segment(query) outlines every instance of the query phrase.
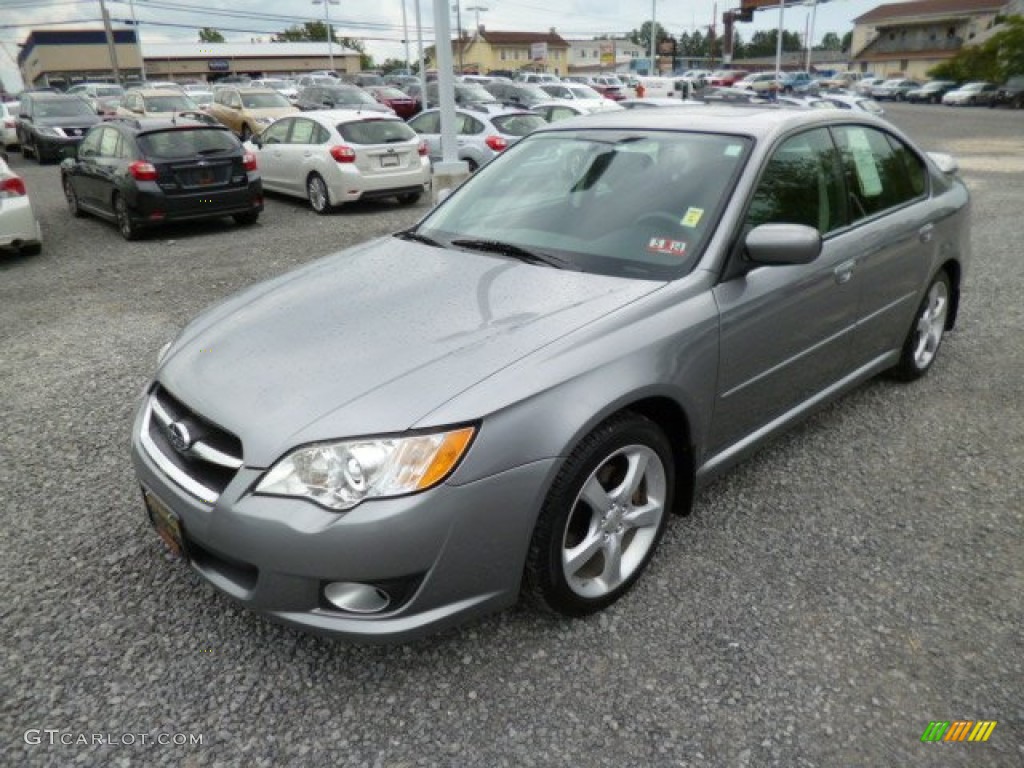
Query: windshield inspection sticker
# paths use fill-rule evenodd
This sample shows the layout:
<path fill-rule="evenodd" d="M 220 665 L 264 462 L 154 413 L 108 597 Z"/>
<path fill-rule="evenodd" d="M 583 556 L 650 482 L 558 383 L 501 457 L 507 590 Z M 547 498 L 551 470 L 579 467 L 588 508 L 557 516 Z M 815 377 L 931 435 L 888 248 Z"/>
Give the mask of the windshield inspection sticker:
<path fill-rule="evenodd" d="M 700 208 L 690 207 L 680 222 L 681 226 L 692 228 L 697 227 L 704 213 L 704 210 Z"/>
<path fill-rule="evenodd" d="M 651 237 L 647 245 L 647 251 L 654 253 L 659 253 L 680 256 L 685 255 L 686 242 L 657 237 Z"/>

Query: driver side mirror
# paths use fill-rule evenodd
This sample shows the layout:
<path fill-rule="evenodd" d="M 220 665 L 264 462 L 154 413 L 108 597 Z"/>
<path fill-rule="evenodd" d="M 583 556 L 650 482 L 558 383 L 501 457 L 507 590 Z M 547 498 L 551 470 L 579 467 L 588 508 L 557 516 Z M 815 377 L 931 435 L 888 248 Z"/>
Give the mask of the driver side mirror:
<path fill-rule="evenodd" d="M 798 265 L 812 263 L 821 252 L 822 240 L 818 230 L 808 226 L 796 224 L 763 224 L 750 231 L 745 239 L 746 254 L 750 261 L 758 265 Z"/>

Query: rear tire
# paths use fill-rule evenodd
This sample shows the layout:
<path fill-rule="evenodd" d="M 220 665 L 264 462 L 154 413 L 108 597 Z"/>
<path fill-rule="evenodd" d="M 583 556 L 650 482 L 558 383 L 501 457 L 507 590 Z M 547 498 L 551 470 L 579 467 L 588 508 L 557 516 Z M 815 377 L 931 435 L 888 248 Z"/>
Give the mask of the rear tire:
<path fill-rule="evenodd" d="M 330 213 L 332 207 L 330 201 L 327 185 L 319 174 L 314 173 L 309 176 L 306 187 L 308 199 L 312 208 L 317 214 L 322 215 Z"/>
<path fill-rule="evenodd" d="M 258 220 L 260 211 L 253 210 L 245 213 L 237 213 L 232 215 L 233 220 L 240 226 L 249 226 L 254 225 Z"/>
<path fill-rule="evenodd" d="M 139 235 L 139 227 L 132 221 L 122 194 L 115 193 L 113 204 L 117 225 L 122 237 L 127 241 L 133 241 L 138 239 Z"/>
<path fill-rule="evenodd" d="M 21 246 L 18 253 L 23 256 L 35 256 L 40 254 L 42 250 L 42 243 L 32 243 L 32 244 Z"/>
<path fill-rule="evenodd" d="M 243 124 L 243 126 L 240 135 L 240 140 L 243 142 L 248 141 L 252 136 L 252 132 L 247 124 Z"/>
<path fill-rule="evenodd" d="M 933 365 L 938 353 L 946 327 L 951 298 L 951 290 L 950 279 L 945 271 L 939 271 L 930 285 L 918 309 L 903 346 L 899 362 L 891 371 L 892 378 L 903 381 L 912 381 L 923 377 Z"/>
<path fill-rule="evenodd" d="M 397 197 L 398 202 L 403 205 L 413 205 L 419 202 L 422 196 L 422 192 L 416 192 L 412 193 L 408 193 L 399 195 Z"/>
<path fill-rule="evenodd" d="M 70 177 L 64 176 L 63 183 L 64 192 L 68 208 L 71 215 L 76 218 L 81 218 L 83 215 L 79 202 Z"/>

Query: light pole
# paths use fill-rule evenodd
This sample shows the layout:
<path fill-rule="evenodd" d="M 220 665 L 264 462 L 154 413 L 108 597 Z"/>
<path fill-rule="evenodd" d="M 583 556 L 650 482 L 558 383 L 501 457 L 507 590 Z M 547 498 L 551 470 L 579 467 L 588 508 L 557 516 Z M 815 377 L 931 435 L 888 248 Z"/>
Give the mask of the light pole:
<path fill-rule="evenodd" d="M 405 53 L 405 66 L 407 71 L 411 73 L 410 48 L 409 34 L 407 18 L 406 0 L 401 0 L 402 6 L 402 13 L 403 33 Z"/>
<path fill-rule="evenodd" d="M 129 0 L 129 3 L 133 26 L 140 63 L 141 80 L 146 81 L 146 72 L 145 65 L 139 32 L 138 22 L 135 13 L 134 2 L 133 0 Z"/>
<path fill-rule="evenodd" d="M 463 55 L 463 45 L 461 19 L 461 0 L 456 0 L 456 2 L 452 9 L 456 12 L 458 38 L 459 44 L 458 52 L 459 68 L 459 73 L 462 74 L 464 66 Z"/>
<path fill-rule="evenodd" d="M 650 53 L 651 65 L 649 74 L 653 76 L 657 74 L 656 69 L 656 61 L 655 57 L 656 53 L 656 0 L 652 0 L 651 28 L 650 33 Z"/>
<path fill-rule="evenodd" d="M 312 0 L 313 5 L 325 4 L 325 14 L 326 36 L 328 46 L 329 58 L 329 67 L 331 72 L 335 72 L 333 52 L 333 36 L 329 16 L 329 9 L 330 5 L 340 5 L 339 0 Z"/>

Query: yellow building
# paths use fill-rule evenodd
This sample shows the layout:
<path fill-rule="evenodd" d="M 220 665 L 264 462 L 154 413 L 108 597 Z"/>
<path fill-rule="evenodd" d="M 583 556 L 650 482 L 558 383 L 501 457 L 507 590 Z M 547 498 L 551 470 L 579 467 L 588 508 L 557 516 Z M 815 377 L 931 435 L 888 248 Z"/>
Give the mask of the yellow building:
<path fill-rule="evenodd" d="M 33 30 L 22 45 L 17 59 L 22 78 L 27 88 L 49 86 L 64 88 L 75 82 L 113 80 L 113 70 L 107 38 L 102 29 L 87 30 Z M 135 30 L 117 29 L 113 33 L 117 65 L 122 78 L 139 78 L 141 74 L 141 61 Z"/>
<path fill-rule="evenodd" d="M 486 74 L 492 71 L 518 71 L 545 72 L 558 75 L 568 75 L 570 60 L 570 44 L 559 35 L 553 27 L 547 33 L 503 31 L 490 31 L 482 25 L 473 33 L 463 35 L 461 40 L 452 40 L 453 58 L 455 69 L 464 73 Z M 426 66 L 431 69 L 437 69 L 435 48 L 426 49 L 427 59 Z"/>

